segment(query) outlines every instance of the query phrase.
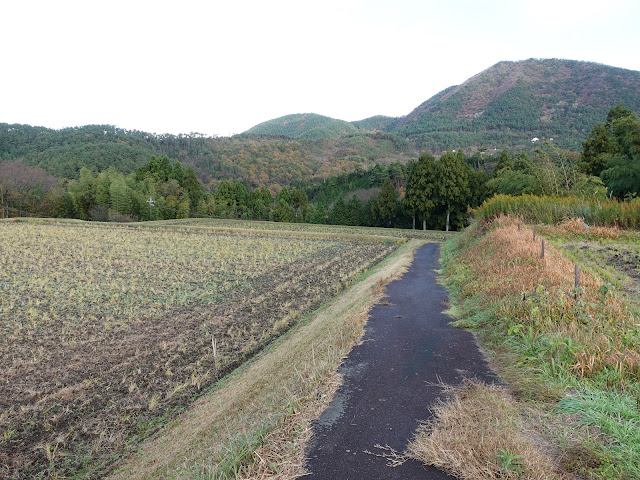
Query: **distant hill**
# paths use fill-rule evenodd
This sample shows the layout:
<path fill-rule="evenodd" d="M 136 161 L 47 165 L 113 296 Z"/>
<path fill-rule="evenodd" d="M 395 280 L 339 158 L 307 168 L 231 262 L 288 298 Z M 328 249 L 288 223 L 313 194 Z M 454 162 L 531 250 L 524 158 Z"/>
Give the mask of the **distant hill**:
<path fill-rule="evenodd" d="M 285 116 L 264 122 L 253 127 L 244 133 L 251 135 L 284 136 L 294 138 L 314 139 L 331 138 L 355 133 L 358 129 L 351 123 L 312 113 L 305 113 L 303 114 L 294 114 Z"/>
<path fill-rule="evenodd" d="M 82 167 L 98 172 L 112 167 L 125 174 L 130 173 L 148 161 L 151 156 L 167 156 L 188 166 L 193 166 L 201 181 L 206 184 L 226 179 L 241 180 L 249 186 L 267 186 L 289 185 L 298 180 L 327 177 L 351 171 L 358 167 L 366 168 L 377 163 L 386 164 L 398 161 L 405 163 L 419 154 L 407 140 L 382 132 L 370 133 L 358 131 L 356 127 L 350 126 L 350 134 L 318 139 L 252 135 L 212 138 L 198 134 L 176 135 L 156 135 L 145 132 L 120 129 L 109 125 L 93 125 L 57 130 L 27 125 L 0 123 L 0 160 L 18 161 L 62 178 L 77 178 Z"/>
<path fill-rule="evenodd" d="M 93 125 L 57 130 L 26 125 L 0 123 L 0 160 L 18 161 L 63 178 L 77 178 L 80 168 L 84 166 L 96 172 L 112 167 L 128 174 L 148 161 L 151 155 L 169 157 L 195 169 L 202 182 L 215 184 L 222 179 L 240 180 L 251 186 L 275 187 L 311 178 L 323 178 L 380 163 L 406 162 L 426 150 L 439 154 L 449 149 L 462 148 L 468 153 L 477 148 L 501 149 L 512 147 L 532 148 L 531 138 L 550 139 L 558 146 L 578 151 L 594 125 L 605 120 L 609 109 L 621 102 L 630 109 L 640 113 L 640 72 L 587 62 L 531 59 L 518 62 L 501 62 L 479 73 L 458 86 L 449 87 L 426 101 L 404 117 L 396 118 L 380 116 L 349 122 L 311 113 L 289 115 L 262 123 L 239 135 L 229 138 L 210 138 L 196 133 L 181 135 L 156 135 L 141 131 L 120 129 L 109 125 Z"/>
<path fill-rule="evenodd" d="M 399 121 L 392 132 L 437 151 L 453 147 L 484 146 L 501 147 L 527 143 L 533 137 L 548 139 L 553 138 L 557 145 L 567 148 L 579 149 L 594 125 L 604 120 L 610 108 L 620 103 L 635 111 L 640 111 L 640 72 L 622 69 L 594 63 L 564 60 L 529 60 L 517 62 L 501 62 L 476 75 L 458 86 L 451 87 L 435 95 Z"/>
<path fill-rule="evenodd" d="M 452 86 L 433 96 L 404 117 L 394 118 L 379 116 L 351 123 L 310 114 L 299 116 L 293 115 L 262 123 L 248 131 L 302 138 L 313 138 L 320 127 L 324 136 L 338 136 L 352 133 L 350 125 L 361 131 L 384 131 L 407 140 L 419 150 L 427 149 L 436 154 L 452 148 L 499 148 L 529 145 L 532 138 L 551 139 L 560 147 L 578 150 L 595 124 L 602 122 L 611 108 L 620 102 L 633 111 L 640 111 L 640 72 L 587 62 L 552 59 L 530 59 L 516 62 L 501 62 L 472 77 L 459 86 Z M 294 117 L 296 128 L 287 127 Z"/>

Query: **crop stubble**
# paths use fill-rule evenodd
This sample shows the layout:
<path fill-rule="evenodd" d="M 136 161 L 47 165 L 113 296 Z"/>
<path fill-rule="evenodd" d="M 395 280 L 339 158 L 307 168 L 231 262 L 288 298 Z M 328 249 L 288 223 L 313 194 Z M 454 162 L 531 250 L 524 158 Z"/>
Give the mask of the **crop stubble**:
<path fill-rule="evenodd" d="M 376 241 L 333 241 L 294 235 L 227 234 L 202 231 L 128 228 L 79 224 L 43 225 L 18 223 L 0 225 L 0 475 L 10 478 L 63 476 L 82 471 L 88 478 L 104 475 L 113 459 L 134 448 L 139 439 L 148 436 L 199 393 L 279 336 L 301 317 L 394 249 L 395 244 Z"/>

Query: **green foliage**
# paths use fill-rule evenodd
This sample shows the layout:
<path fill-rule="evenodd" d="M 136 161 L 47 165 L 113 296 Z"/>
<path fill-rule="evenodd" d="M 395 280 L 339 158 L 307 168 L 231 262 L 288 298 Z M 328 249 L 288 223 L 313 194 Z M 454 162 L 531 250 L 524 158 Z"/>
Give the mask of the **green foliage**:
<path fill-rule="evenodd" d="M 620 104 L 610 110 L 605 124 L 596 125 L 587 139 L 583 144 L 583 152 L 581 158 L 587 172 L 595 175 L 599 175 L 610 192 L 618 198 L 624 198 L 628 196 L 637 196 L 640 190 L 640 120 L 636 114 Z"/>
<path fill-rule="evenodd" d="M 286 222 L 290 223 L 294 222 L 295 218 L 295 212 L 292 206 L 288 203 L 281 197 L 276 203 L 275 207 L 271 213 L 270 220 L 277 222 Z"/>
<path fill-rule="evenodd" d="M 375 203 L 374 212 L 375 216 L 387 226 L 391 226 L 392 221 L 398 213 L 400 208 L 400 204 L 398 198 L 398 194 L 390 178 L 387 178 L 384 182 Z"/>
<path fill-rule="evenodd" d="M 421 220 L 426 221 L 430 220 L 433 210 L 436 205 L 435 192 L 435 174 L 436 170 L 434 157 L 429 154 L 422 154 L 415 165 L 413 165 L 407 186 L 406 195 L 404 201 L 406 210 L 417 216 Z"/>
<path fill-rule="evenodd" d="M 564 398 L 558 403 L 557 408 L 560 412 L 576 415 L 584 426 L 597 426 L 603 433 L 613 440 L 607 447 L 608 453 L 614 458 L 609 458 L 607 464 L 601 467 L 604 478 L 640 478 L 640 428 L 640 413 L 638 409 L 638 400 L 631 393 L 617 392 L 609 392 L 588 389 L 584 391 L 575 393 Z"/>
<path fill-rule="evenodd" d="M 294 137 L 292 138 L 300 137 L 310 139 L 318 139 L 334 137 L 356 132 L 356 127 L 350 123 L 342 120 L 338 120 L 311 113 L 306 114 L 297 114 L 289 115 L 264 122 L 249 129 L 245 134 Z"/>
<path fill-rule="evenodd" d="M 470 183 L 470 175 L 471 169 L 461 155 L 448 152 L 439 159 L 435 166 L 434 173 L 435 177 L 434 192 L 436 202 L 440 205 L 445 208 L 446 216 L 446 230 L 449 231 L 449 225 L 452 224 L 456 227 L 460 227 L 464 225 L 464 219 L 471 196 Z"/>
<path fill-rule="evenodd" d="M 498 452 L 496 453 L 496 457 L 499 462 L 501 468 L 505 470 L 514 472 L 520 474 L 524 474 L 522 459 L 521 461 L 522 456 L 511 451 L 507 449 L 498 449 Z"/>

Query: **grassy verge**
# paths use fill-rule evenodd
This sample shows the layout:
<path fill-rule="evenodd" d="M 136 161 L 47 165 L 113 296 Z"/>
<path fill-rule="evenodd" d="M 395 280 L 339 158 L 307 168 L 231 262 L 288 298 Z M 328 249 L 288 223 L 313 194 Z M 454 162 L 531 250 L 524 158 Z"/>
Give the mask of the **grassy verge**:
<path fill-rule="evenodd" d="M 574 264 L 560 249 L 547 245 L 543 259 L 539 237 L 534 240 L 532 229 L 518 227 L 516 220 L 500 218 L 488 224 L 475 223 L 461 236 L 443 246 L 444 273 L 454 306 L 452 310 L 461 318 L 457 325 L 473 329 L 492 360 L 494 367 L 510 386 L 510 392 L 489 395 L 480 387 L 473 395 L 463 389 L 452 392 L 452 400 L 440 409 L 435 421 L 418 433 L 415 444 L 435 439 L 442 429 L 446 430 L 451 417 L 463 424 L 470 422 L 462 416 L 471 412 L 485 412 L 472 417 L 480 422 L 473 431 L 488 432 L 498 424 L 526 438 L 536 439 L 551 460 L 541 477 L 529 469 L 541 463 L 528 451 L 527 442 L 498 445 L 486 441 L 487 436 L 452 433 L 464 439 L 466 449 L 479 458 L 482 465 L 494 464 L 498 470 L 482 474 L 470 469 L 456 470 L 455 462 L 443 460 L 440 467 L 456 473 L 460 478 L 559 478 L 638 479 L 640 474 L 640 331 L 636 315 L 614 286 L 603 283 L 594 270 L 582 272 L 580 288 L 574 286 Z M 603 237 L 612 233 L 604 230 L 588 234 Z M 426 460 L 434 464 L 442 458 L 431 455 Z M 506 419 L 499 414 L 509 412 Z"/>
<path fill-rule="evenodd" d="M 420 241 L 409 241 L 330 304 L 322 308 L 274 343 L 256 358 L 225 378 L 207 395 L 199 399 L 190 410 L 144 445 L 138 454 L 124 462 L 112 478 L 116 479 L 159 478 L 202 479 L 249 478 L 294 478 L 302 474 L 304 446 L 310 435 L 310 423 L 328 404 L 340 381 L 335 372 L 343 357 L 361 337 L 369 308 L 382 294 L 385 283 L 401 275 L 409 265 Z"/>

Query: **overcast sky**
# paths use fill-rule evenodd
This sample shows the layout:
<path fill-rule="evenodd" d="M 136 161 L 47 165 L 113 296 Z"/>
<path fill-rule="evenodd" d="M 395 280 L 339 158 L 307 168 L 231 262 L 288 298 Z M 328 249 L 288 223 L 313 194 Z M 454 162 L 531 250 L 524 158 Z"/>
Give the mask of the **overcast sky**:
<path fill-rule="evenodd" d="M 327 0 L 316 2 L 300 0 L 227 1 L 57 0 L 35 1 L 3 1 L 0 7 L 0 40 L 2 47 L 0 78 L 0 121 L 58 128 L 91 124 L 106 124 L 158 133 L 197 133 L 225 135 L 242 132 L 260 122 L 288 114 L 310 112 L 350 121 L 376 115 L 401 116 L 446 87 L 460 83 L 501 60 L 521 60 L 529 58 L 561 58 L 592 61 L 640 71 L 640 3 L 636 0 L 526 1 L 399 0 L 389 1 Z"/>

